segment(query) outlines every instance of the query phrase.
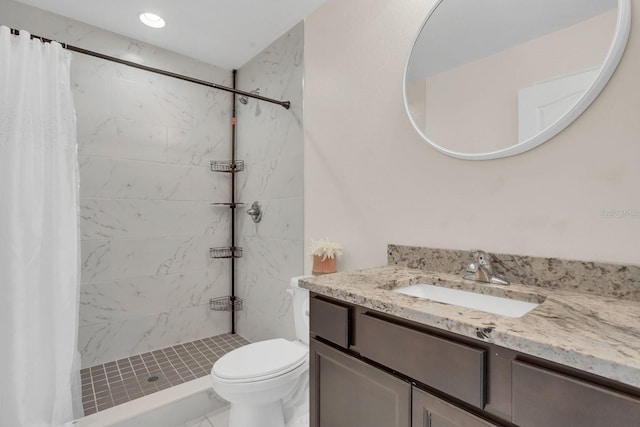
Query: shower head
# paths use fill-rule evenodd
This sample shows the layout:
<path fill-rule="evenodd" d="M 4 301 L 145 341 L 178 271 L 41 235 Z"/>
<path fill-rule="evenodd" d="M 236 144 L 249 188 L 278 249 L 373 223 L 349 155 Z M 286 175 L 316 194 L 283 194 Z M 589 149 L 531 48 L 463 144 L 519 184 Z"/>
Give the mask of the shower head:
<path fill-rule="evenodd" d="M 248 97 L 246 96 L 243 96 L 239 97 L 238 101 L 244 105 L 247 105 L 248 101 Z M 250 92 L 250 93 L 258 95 L 260 90 L 261 89 L 257 88 L 251 91 Z"/>

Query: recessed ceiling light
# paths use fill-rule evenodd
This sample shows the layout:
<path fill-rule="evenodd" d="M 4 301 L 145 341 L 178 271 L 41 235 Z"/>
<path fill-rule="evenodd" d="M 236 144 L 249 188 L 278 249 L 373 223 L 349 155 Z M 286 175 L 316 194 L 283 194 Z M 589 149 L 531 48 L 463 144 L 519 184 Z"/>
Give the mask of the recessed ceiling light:
<path fill-rule="evenodd" d="M 161 17 L 152 13 L 147 12 L 139 14 L 140 21 L 146 25 L 153 28 L 161 28 L 165 26 L 165 20 Z"/>

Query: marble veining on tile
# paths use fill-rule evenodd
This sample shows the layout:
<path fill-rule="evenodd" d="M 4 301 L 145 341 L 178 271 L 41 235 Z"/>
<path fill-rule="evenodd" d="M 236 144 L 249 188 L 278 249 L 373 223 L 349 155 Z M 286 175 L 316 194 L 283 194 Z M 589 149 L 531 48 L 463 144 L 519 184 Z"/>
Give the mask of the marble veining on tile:
<path fill-rule="evenodd" d="M 80 173 L 80 199 L 82 270 L 78 346 L 85 366 L 230 331 L 229 313 L 211 312 L 207 299 L 228 294 L 229 274 L 208 258 L 208 247 L 226 244 L 231 226 L 229 213 L 212 207 L 211 202 L 230 199 L 230 185 L 227 177 L 211 173 L 208 161 L 230 157 L 230 94 L 84 55 L 74 53 L 71 72 L 77 119 L 77 131 Z M 25 5 L 12 2 L 2 2 L 0 8 L 4 23 L 33 33 L 118 57 L 134 56 L 136 62 L 224 85 L 231 83 L 231 72 Z"/>
<path fill-rule="evenodd" d="M 589 262 L 517 255 L 490 253 L 494 258 L 494 270 L 512 282 L 550 289 L 569 290 L 635 301 L 640 301 L 640 265 L 622 265 L 597 262 Z M 396 245 L 388 245 L 388 264 L 408 267 L 428 271 L 443 272 L 462 276 L 471 259 L 470 251 L 415 247 Z"/>
<path fill-rule="evenodd" d="M 212 207 L 210 203 L 230 200 L 230 175 L 211 173 L 208 162 L 231 158 L 231 94 L 87 56 L 74 54 L 71 73 L 76 112 L 80 176 L 82 287 L 78 343 L 84 367 L 230 330 L 230 313 L 209 311 L 208 298 L 229 295 L 229 261 L 209 259 L 208 247 L 229 246 L 231 223 L 228 207 Z M 256 258 L 239 258 L 237 268 L 248 282 L 239 282 L 237 291 L 248 298 L 239 325 L 251 339 L 275 336 L 293 337 L 289 296 L 285 291 L 289 278 L 302 273 L 303 136 L 302 129 L 303 23 L 298 24 L 243 67 L 238 74 L 238 88 L 245 90 L 260 88 L 262 95 L 292 101 L 290 110 L 256 100 L 238 106 L 237 158 L 246 161 L 247 169 L 238 175 L 238 202 L 263 201 L 267 212 L 262 225 L 245 221 L 244 210 L 238 210 L 239 244 L 246 247 L 253 245 Z M 232 72 L 23 4 L 0 1 L 0 13 L 6 25 L 117 57 L 130 57 L 147 65 L 227 86 L 232 84 Z"/>
<path fill-rule="evenodd" d="M 507 317 L 391 292 L 395 288 L 413 283 L 435 283 L 442 281 L 472 285 L 476 282 L 463 281 L 459 274 L 432 272 L 392 264 L 384 267 L 325 275 L 301 281 L 301 286 L 314 292 L 385 313 L 472 338 L 488 342 L 618 381 L 640 388 L 640 303 L 611 297 L 576 292 L 571 290 L 545 288 L 512 283 L 507 292 L 521 292 L 544 300 L 540 305 L 520 318 Z M 485 284 L 486 289 L 496 288 L 501 292 L 506 292 L 501 286 Z"/>
<path fill-rule="evenodd" d="M 261 222 L 256 224 L 241 209 L 236 217 L 240 244 L 244 249 L 243 259 L 238 260 L 237 293 L 244 301 L 244 309 L 237 313 L 238 332 L 251 341 L 280 337 L 295 338 L 290 295 L 286 291 L 291 277 L 300 275 L 303 270 L 303 157 L 302 92 L 303 69 L 301 62 L 304 38 L 303 23 L 299 23 L 262 52 L 242 67 L 238 75 L 238 87 L 244 90 L 260 89 L 260 95 L 291 101 L 291 107 L 288 111 L 279 106 L 250 99 L 246 105 L 238 104 L 238 158 L 245 160 L 246 169 L 237 176 L 239 198 L 248 206 L 255 200 L 261 201 L 264 213 Z"/>

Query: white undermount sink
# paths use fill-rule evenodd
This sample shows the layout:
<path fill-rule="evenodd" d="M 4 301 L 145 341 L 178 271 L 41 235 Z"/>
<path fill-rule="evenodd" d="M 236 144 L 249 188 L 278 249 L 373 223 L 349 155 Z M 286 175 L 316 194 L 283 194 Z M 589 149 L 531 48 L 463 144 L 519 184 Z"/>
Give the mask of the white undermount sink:
<path fill-rule="evenodd" d="M 514 299 L 481 294 L 457 289 L 453 289 L 427 284 L 415 284 L 410 286 L 394 289 L 394 292 L 439 302 L 473 309 L 509 317 L 521 317 L 539 305 L 538 303 L 522 301 Z"/>

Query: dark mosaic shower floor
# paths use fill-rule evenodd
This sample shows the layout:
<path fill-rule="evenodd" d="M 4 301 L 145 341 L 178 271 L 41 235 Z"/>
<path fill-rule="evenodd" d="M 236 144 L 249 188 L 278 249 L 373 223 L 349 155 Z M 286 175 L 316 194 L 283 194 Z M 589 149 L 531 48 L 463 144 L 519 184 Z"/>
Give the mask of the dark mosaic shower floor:
<path fill-rule="evenodd" d="M 209 374 L 214 362 L 229 351 L 247 344 L 247 340 L 236 334 L 224 334 L 178 345 L 87 368 L 81 370 L 83 413 L 88 415 L 129 401 Z"/>

